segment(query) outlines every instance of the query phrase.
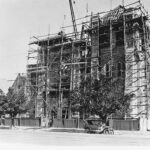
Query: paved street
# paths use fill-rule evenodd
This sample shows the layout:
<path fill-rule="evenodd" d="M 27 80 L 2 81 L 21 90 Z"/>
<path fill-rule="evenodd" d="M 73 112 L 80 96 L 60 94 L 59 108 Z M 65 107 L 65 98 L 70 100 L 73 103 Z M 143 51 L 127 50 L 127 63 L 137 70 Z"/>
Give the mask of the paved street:
<path fill-rule="evenodd" d="M 95 134 L 77 133 L 57 132 L 53 132 L 37 130 L 16 130 L 0 129 L 0 144 L 6 144 L 4 143 L 11 144 L 27 144 L 49 146 L 97 146 L 150 146 L 150 134 L 131 134 L 132 132 L 123 133 L 121 132 L 117 132 L 117 134 L 113 135 Z"/>

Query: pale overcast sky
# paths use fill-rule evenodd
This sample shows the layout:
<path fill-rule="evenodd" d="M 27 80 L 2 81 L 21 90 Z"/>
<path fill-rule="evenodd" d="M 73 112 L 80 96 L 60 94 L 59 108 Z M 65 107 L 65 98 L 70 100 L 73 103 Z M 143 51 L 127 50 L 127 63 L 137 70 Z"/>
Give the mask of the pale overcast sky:
<path fill-rule="evenodd" d="M 24 73 L 26 72 L 27 58 L 28 45 L 30 36 L 44 35 L 48 33 L 48 27 L 50 24 L 50 32 L 55 33 L 59 31 L 64 19 L 64 15 L 66 15 L 66 19 L 64 23 L 66 25 L 71 24 L 71 17 L 70 13 L 69 0 L 0 0 L 0 79 L 4 79 L 8 80 L 15 79 L 18 72 Z M 88 6 L 89 14 L 92 10 L 95 13 L 110 9 L 111 5 L 110 0 L 75 0 L 74 10 L 76 18 L 82 17 L 86 15 L 86 6 L 88 2 Z M 122 0 L 112 0 L 112 7 L 115 7 L 121 4 Z M 143 0 L 142 2 L 148 11 L 150 4 L 150 0 Z M 132 3 L 134 0 L 125 0 L 125 4 Z"/>

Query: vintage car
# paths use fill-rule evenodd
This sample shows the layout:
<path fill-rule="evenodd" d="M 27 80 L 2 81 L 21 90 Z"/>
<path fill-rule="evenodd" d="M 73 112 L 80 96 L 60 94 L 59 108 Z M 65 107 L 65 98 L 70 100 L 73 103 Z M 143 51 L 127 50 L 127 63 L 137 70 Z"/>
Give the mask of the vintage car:
<path fill-rule="evenodd" d="M 113 128 L 109 127 L 111 126 L 106 126 L 105 124 L 100 121 L 90 120 L 84 120 L 85 124 L 85 128 L 84 126 L 85 130 L 85 132 L 88 133 L 94 133 L 103 134 L 101 133 L 106 134 L 114 134 L 114 132 Z"/>

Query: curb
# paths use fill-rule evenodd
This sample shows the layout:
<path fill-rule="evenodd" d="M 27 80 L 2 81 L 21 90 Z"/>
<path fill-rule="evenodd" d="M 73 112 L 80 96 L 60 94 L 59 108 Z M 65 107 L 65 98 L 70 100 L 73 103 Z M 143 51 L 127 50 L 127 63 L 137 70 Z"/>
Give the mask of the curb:
<path fill-rule="evenodd" d="M 46 129 L 41 129 L 40 131 L 54 132 L 62 132 L 75 133 L 85 133 L 85 130 L 83 129 L 79 129 L 65 128 L 48 128 Z"/>

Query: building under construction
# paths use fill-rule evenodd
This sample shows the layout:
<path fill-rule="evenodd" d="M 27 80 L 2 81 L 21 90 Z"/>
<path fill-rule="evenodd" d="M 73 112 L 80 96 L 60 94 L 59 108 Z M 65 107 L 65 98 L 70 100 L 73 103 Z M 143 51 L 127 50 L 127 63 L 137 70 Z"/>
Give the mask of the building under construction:
<path fill-rule="evenodd" d="M 99 79 L 99 75 L 103 74 L 109 77 L 120 78 L 124 81 L 125 93 L 134 93 L 134 97 L 132 99 L 130 107 L 131 109 L 130 116 L 135 117 L 143 116 L 145 117 L 149 117 L 150 73 L 149 62 L 150 64 L 149 42 L 150 34 L 149 21 L 149 17 L 147 12 L 139 1 L 125 6 L 119 6 L 114 9 L 104 12 L 88 15 L 86 17 L 75 19 L 72 7 L 71 0 L 70 2 L 74 33 L 66 33 L 61 31 L 57 34 L 49 35 L 42 37 L 34 37 L 34 40 L 30 42 L 30 46 L 28 54 L 27 77 L 27 89 L 29 100 L 34 100 L 35 104 L 35 116 L 38 117 L 42 115 L 46 116 L 51 114 L 57 112 L 57 117 L 68 117 L 69 111 L 68 102 L 70 93 L 75 87 L 79 87 L 82 79 L 89 76 L 95 79 Z M 72 26 L 68 26 L 63 28 L 68 28 Z M 80 32 L 76 30 L 80 28 Z"/>

